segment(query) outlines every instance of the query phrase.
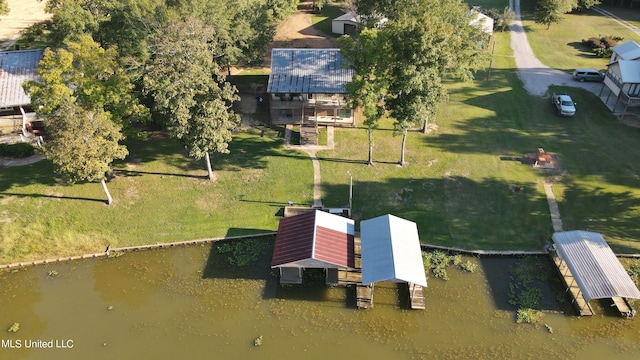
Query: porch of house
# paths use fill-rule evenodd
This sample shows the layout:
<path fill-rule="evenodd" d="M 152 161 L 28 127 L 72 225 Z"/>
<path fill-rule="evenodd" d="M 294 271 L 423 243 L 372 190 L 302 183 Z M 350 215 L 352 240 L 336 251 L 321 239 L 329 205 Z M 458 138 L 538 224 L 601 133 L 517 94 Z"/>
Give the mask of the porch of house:
<path fill-rule="evenodd" d="M 304 126 L 331 125 L 336 126 L 351 126 L 355 125 L 355 120 L 354 111 L 347 106 L 346 102 L 342 97 L 317 95 L 312 99 L 308 99 L 303 96 L 294 96 L 282 97 L 273 95 L 270 99 L 271 121 L 272 125 L 281 125 L 294 124 Z"/>
<path fill-rule="evenodd" d="M 598 96 L 605 105 L 618 119 L 622 123 L 631 126 L 640 128 L 640 97 L 632 97 L 626 94 L 622 91 L 617 95 L 610 89 L 604 85 L 598 95 Z"/>

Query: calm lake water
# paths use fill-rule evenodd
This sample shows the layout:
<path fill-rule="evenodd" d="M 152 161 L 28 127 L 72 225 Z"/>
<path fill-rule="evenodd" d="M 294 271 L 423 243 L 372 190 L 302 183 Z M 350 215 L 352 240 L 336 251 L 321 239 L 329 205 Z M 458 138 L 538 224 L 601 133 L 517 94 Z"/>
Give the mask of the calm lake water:
<path fill-rule="evenodd" d="M 510 285 L 523 268 L 534 273 L 554 271 L 546 257 L 530 259 L 468 258 L 479 265 L 474 274 L 450 267 L 448 282 L 429 275 L 429 286 L 425 291 L 427 310 L 406 310 L 406 290 L 394 284 L 376 284 L 373 310 L 355 310 L 353 288 L 297 287 L 281 288 L 269 270 L 270 247 L 251 268 L 239 268 L 228 265 L 227 254 L 218 254 L 217 244 L 208 245 L 126 253 L 119 258 L 96 259 L 2 271 L 0 275 L 0 359 L 168 359 L 172 358 L 249 359 L 424 359 L 428 358 L 447 359 L 637 359 L 640 352 L 640 318 L 626 321 L 611 311 L 607 303 L 594 303 L 598 316 L 579 319 L 562 300 L 562 289 L 557 281 L 533 282 L 544 294 L 541 304 L 544 314 L 537 325 L 515 323 L 515 307 L 509 304 Z M 17 333 L 5 331 L 16 321 L 21 326 Z M 33 348 L 51 342 L 55 349 Z M 254 346 L 254 339 L 263 336 L 262 346 Z"/>

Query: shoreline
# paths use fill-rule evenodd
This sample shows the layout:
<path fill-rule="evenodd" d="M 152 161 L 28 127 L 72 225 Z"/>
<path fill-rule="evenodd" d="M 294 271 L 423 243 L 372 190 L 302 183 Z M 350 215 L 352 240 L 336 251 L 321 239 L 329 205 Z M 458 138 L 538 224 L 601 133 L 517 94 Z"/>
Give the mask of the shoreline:
<path fill-rule="evenodd" d="M 103 252 L 53 258 L 23 261 L 4 264 L 0 264 L 0 270 L 20 268 L 58 263 L 79 260 L 105 257 L 109 257 L 109 253 L 128 252 L 168 248 L 193 245 L 206 244 L 223 241 L 265 237 L 277 235 L 277 231 L 272 231 L 268 232 L 247 235 L 213 238 L 207 238 L 175 242 L 150 244 L 112 248 L 107 247 L 107 250 Z M 450 247 L 421 243 L 420 246 L 422 251 L 439 250 L 467 255 L 482 257 L 539 256 L 548 254 L 544 249 L 540 250 L 471 250 L 454 247 Z M 640 254 L 614 254 L 620 258 L 631 258 L 640 259 Z"/>

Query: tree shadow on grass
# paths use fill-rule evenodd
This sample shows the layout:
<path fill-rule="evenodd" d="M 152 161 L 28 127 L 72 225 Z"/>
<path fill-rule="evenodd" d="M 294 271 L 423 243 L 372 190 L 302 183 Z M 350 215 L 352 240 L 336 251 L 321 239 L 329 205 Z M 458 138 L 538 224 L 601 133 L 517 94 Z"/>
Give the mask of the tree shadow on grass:
<path fill-rule="evenodd" d="M 208 179 L 207 175 L 194 175 L 179 173 L 154 172 L 148 171 L 141 171 L 125 170 L 119 169 L 121 170 L 115 170 L 116 176 L 135 177 L 145 175 L 157 175 L 162 176 L 183 177 L 199 179 Z"/>
<path fill-rule="evenodd" d="M 23 187 L 31 185 L 42 185 L 53 186 L 57 184 L 53 170 L 53 163 L 49 160 L 45 159 L 36 163 L 28 165 L 15 167 L 9 167 L 0 169 L 0 192 L 4 193 L 6 190 L 17 187 Z"/>
<path fill-rule="evenodd" d="M 59 196 L 54 195 L 36 194 L 13 193 L 11 192 L 3 192 L 0 196 L 0 200 L 6 196 L 13 196 L 27 198 L 45 198 L 65 200 L 73 200 L 88 201 L 104 203 L 106 204 L 106 199 L 101 199 L 81 197 Z"/>

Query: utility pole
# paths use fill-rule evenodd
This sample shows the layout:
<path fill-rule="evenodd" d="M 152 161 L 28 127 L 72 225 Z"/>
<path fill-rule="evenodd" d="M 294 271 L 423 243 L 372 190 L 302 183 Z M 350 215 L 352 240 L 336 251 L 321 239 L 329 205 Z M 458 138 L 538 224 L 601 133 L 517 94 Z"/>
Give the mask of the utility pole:
<path fill-rule="evenodd" d="M 352 176 L 348 170 L 347 173 L 348 174 L 350 178 L 349 189 L 349 211 L 351 217 L 352 208 L 352 204 L 353 186 L 353 180 Z"/>

